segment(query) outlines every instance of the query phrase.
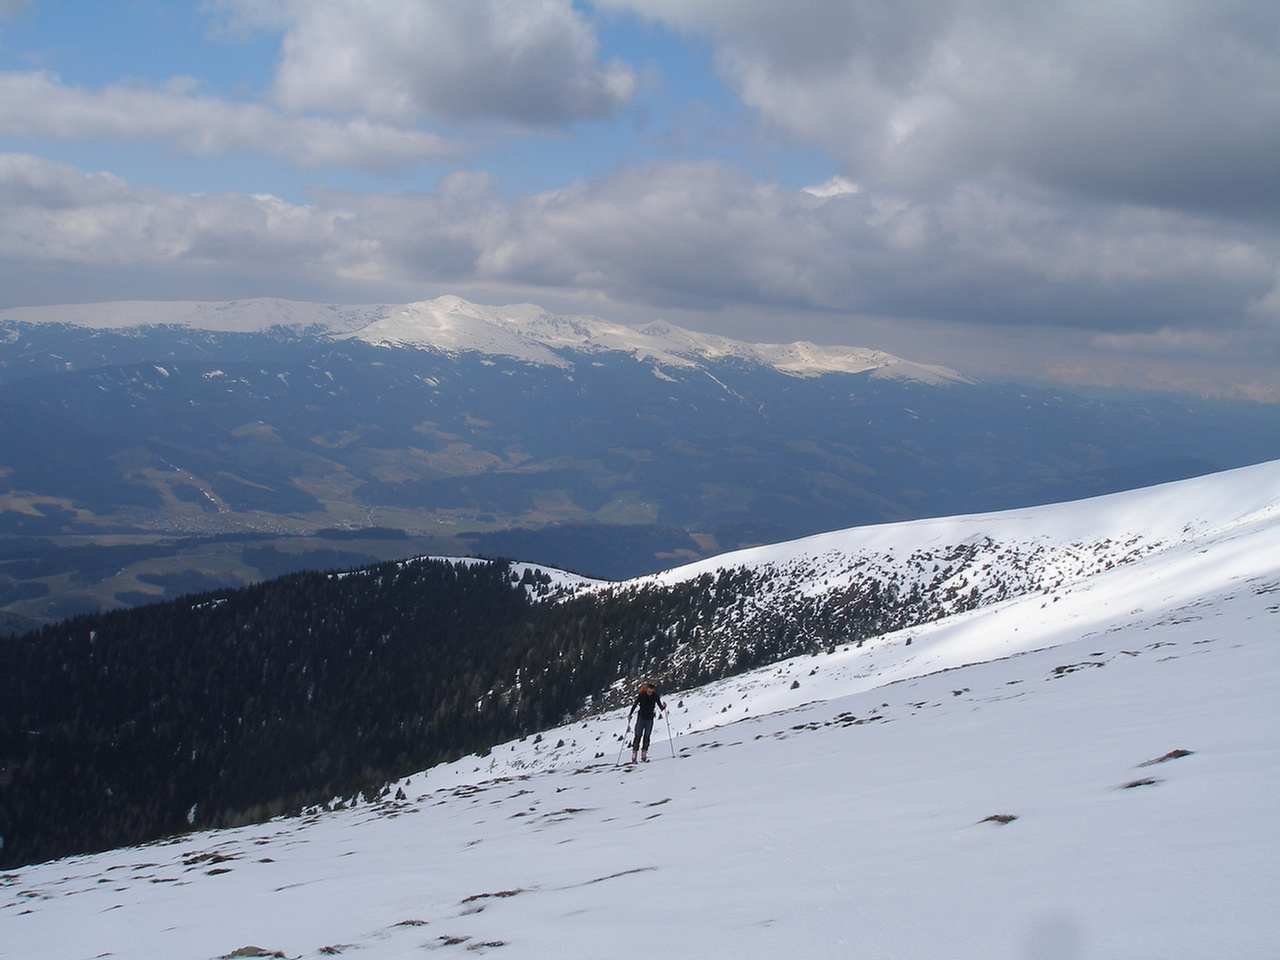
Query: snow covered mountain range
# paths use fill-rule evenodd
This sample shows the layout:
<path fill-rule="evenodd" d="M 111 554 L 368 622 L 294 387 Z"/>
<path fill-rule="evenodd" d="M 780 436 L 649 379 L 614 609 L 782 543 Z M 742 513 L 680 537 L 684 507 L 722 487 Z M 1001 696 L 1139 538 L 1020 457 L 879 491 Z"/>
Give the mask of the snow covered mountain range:
<path fill-rule="evenodd" d="M 449 354 L 472 352 L 559 367 L 573 366 L 557 350 L 584 353 L 622 352 L 653 363 L 689 368 L 705 360 L 737 359 L 757 363 L 793 376 L 816 376 L 827 372 L 862 373 L 937 383 L 966 381 L 960 374 L 942 367 L 913 363 L 880 351 L 853 347 L 825 347 L 802 341 L 785 344 L 754 344 L 687 330 L 662 321 L 635 327 L 586 316 L 557 316 L 535 305 L 481 306 L 452 295 L 412 304 L 351 306 L 307 303 L 266 298 L 226 302 L 169 302 L 135 301 L 0 310 L 0 319 L 20 323 L 58 323 L 101 330 L 124 330 L 155 325 L 225 333 L 262 333 L 275 328 L 361 340 L 372 344 L 435 350 Z"/>
<path fill-rule="evenodd" d="M 366 545 L 354 559 L 349 541 L 318 537 L 375 528 L 414 540 L 412 552 L 524 557 L 617 580 L 744 546 L 849 526 L 1075 499 L 1280 458 L 1280 406 L 1152 396 L 1104 401 L 1026 385 L 981 382 L 867 349 L 796 344 L 749 344 L 654 323 L 635 328 L 588 317 L 562 317 L 533 306 L 486 307 L 443 297 L 419 304 L 344 306 L 274 300 L 110 303 L 0 310 L 0 630 L 23 629 L 75 615 L 269 577 L 292 569 L 389 559 L 386 542 Z M 158 544 L 156 537 L 220 539 L 220 556 Z"/>
<path fill-rule="evenodd" d="M 388 784 L 380 797 L 254 826 L 26 867 L 0 877 L 0 952 L 22 958 L 410 957 L 414 956 L 601 957 L 1136 958 L 1260 957 L 1274 955 L 1280 892 L 1280 700 L 1280 461 L 1177 483 L 1050 507 L 861 528 L 733 554 L 655 575 L 667 583 L 738 569 L 782 593 L 723 598 L 734 618 L 848 590 L 862 574 L 885 573 L 939 594 L 942 615 L 928 623 L 777 662 L 697 689 L 667 689 L 649 764 L 619 766 L 628 715 L 615 709 Z"/>

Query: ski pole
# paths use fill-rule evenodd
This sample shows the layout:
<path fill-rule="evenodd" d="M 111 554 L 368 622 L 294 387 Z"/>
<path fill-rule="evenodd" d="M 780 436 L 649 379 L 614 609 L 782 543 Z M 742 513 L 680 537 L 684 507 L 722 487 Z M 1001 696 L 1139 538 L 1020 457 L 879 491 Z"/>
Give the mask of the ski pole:
<path fill-rule="evenodd" d="M 669 716 L 664 709 L 663 714 L 668 729 L 669 739 L 669 744 L 671 748 L 672 756 L 674 759 L 676 755 L 675 754 L 671 730 Z"/>
<path fill-rule="evenodd" d="M 626 731 L 624 735 L 623 741 L 619 751 L 618 757 L 615 765 L 621 764 L 621 759 L 626 746 L 627 741 L 630 731 L 630 725 L 628 720 Z"/>

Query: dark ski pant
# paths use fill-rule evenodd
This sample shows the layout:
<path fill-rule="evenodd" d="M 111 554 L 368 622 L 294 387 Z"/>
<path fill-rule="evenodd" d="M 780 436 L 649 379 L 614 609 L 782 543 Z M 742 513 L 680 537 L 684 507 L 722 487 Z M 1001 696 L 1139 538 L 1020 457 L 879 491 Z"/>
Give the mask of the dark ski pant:
<path fill-rule="evenodd" d="M 640 749 L 648 750 L 655 717 L 651 714 L 647 716 L 639 715 L 637 719 L 634 738 L 632 744 L 633 753 Z"/>

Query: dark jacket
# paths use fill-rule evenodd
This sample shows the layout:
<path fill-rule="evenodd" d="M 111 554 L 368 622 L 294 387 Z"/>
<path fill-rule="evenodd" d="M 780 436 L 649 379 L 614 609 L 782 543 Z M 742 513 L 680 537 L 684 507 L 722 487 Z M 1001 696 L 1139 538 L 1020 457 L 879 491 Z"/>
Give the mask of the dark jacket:
<path fill-rule="evenodd" d="M 642 719 L 650 719 L 654 716 L 655 708 L 659 707 L 665 711 L 666 705 L 660 698 L 655 688 L 645 687 L 639 692 L 635 703 L 632 707 L 632 713 L 639 707 L 639 714 Z"/>

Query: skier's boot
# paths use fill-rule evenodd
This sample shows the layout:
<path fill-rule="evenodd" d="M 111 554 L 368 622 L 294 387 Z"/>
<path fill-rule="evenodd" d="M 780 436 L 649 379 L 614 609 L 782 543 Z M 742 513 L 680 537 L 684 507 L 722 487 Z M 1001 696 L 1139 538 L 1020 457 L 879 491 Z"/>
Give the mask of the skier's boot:
<path fill-rule="evenodd" d="M 641 762 L 648 762 L 647 750 L 641 752 Z"/>
<path fill-rule="evenodd" d="M 631 758 L 631 763 L 633 763 L 637 762 L 637 755 L 634 749 Z"/>

